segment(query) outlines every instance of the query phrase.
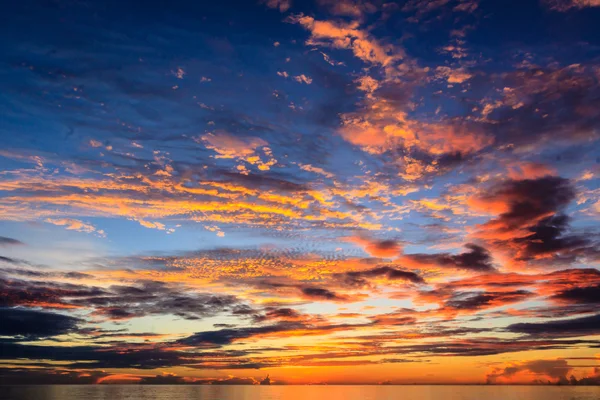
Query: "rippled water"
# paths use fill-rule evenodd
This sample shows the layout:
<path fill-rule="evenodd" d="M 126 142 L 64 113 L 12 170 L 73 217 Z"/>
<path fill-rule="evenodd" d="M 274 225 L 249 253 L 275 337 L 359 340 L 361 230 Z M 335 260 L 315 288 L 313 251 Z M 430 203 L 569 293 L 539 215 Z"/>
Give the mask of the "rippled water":
<path fill-rule="evenodd" d="M 423 400 L 600 400 L 600 387 L 509 386 L 215 386 L 186 386 L 116 385 L 60 386 L 0 386 L 0 400 L 161 400 L 184 399 L 221 400 L 378 400 L 384 399 Z"/>

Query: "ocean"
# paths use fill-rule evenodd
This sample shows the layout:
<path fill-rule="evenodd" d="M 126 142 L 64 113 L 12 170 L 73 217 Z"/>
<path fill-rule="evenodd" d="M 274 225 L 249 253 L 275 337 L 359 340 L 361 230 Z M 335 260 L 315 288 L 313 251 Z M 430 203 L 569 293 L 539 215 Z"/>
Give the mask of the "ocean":
<path fill-rule="evenodd" d="M 385 400 L 389 399 L 414 400 L 600 400 L 600 386 L 487 386 L 429 385 L 383 386 L 237 386 L 215 385 L 61 385 L 46 386 L 41 384 L 32 386 L 0 386 L 0 400 L 168 400 L 183 399 L 220 400 Z"/>

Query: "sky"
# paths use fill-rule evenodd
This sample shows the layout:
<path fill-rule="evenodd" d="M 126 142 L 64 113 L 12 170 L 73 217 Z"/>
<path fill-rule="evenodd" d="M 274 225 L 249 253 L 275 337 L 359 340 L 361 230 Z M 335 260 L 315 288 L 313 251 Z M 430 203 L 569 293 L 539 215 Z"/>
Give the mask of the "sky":
<path fill-rule="evenodd" d="M 2 4 L 0 25 L 0 383 L 127 383 L 256 384 L 268 375 L 273 384 L 539 383 L 600 384 L 600 29 L 599 0 L 407 0 L 314 0 L 209 1 L 23 0 Z"/>

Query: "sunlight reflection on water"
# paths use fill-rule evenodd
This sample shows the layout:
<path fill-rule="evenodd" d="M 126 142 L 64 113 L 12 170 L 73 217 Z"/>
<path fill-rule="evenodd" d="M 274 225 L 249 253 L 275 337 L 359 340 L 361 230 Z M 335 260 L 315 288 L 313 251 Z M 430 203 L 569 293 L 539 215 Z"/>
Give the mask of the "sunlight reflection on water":
<path fill-rule="evenodd" d="M 116 385 L 60 386 L 8 386 L 0 387 L 0 400 L 162 400 L 185 399 L 220 400 L 377 400 L 395 399 L 416 400 L 589 400 L 600 400 L 600 387 L 562 387 L 540 386 L 268 386 L 186 386 Z"/>

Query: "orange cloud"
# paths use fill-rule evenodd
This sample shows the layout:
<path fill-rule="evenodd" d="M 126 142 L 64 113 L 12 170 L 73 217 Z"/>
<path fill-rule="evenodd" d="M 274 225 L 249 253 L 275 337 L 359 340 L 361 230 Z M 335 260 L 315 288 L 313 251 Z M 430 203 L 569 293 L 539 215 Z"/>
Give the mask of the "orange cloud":
<path fill-rule="evenodd" d="M 342 23 L 330 21 L 322 21 L 316 20 L 312 17 L 299 14 L 288 18 L 288 22 L 300 24 L 311 33 L 311 37 L 305 42 L 309 45 L 324 45 L 336 48 L 351 49 L 356 57 L 368 63 L 387 66 L 396 60 L 402 58 L 402 53 L 390 46 L 386 46 L 382 45 L 363 30 L 359 29 L 359 23 L 355 22 L 347 23 Z"/>
<path fill-rule="evenodd" d="M 399 256 L 402 250 L 402 248 L 399 243 L 393 240 L 384 240 L 380 241 L 372 240 L 363 237 L 355 236 L 347 238 L 347 240 L 360 246 L 365 251 L 369 254 L 374 257 L 387 258 L 395 258 Z"/>
<path fill-rule="evenodd" d="M 68 218 L 46 218 L 45 221 L 46 222 L 54 225 L 63 226 L 68 230 L 73 230 L 81 232 L 94 233 L 104 238 L 105 234 L 104 230 L 99 230 L 92 225 L 76 219 Z"/>

